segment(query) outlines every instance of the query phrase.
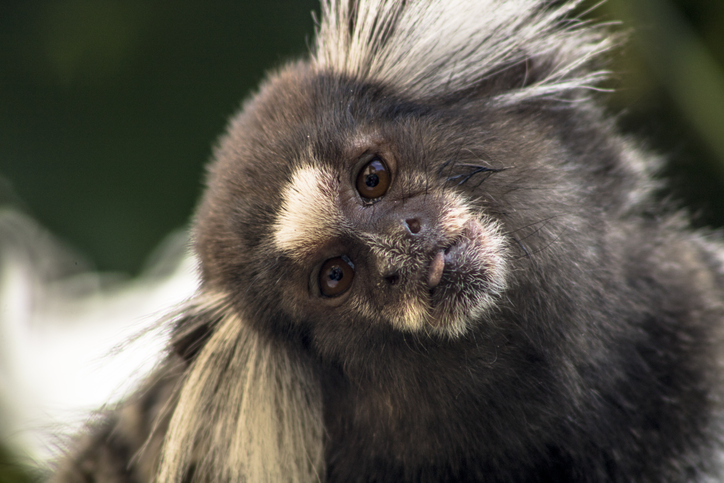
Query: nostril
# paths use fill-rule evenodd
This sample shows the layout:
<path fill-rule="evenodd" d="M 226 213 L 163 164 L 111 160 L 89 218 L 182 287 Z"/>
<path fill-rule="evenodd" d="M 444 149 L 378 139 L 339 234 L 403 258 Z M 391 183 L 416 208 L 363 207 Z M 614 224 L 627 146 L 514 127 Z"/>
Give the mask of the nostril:
<path fill-rule="evenodd" d="M 415 234 L 419 233 L 421 229 L 421 225 L 418 219 L 414 218 L 412 219 L 406 219 L 405 222 L 407 225 L 408 229 L 410 233 Z"/>
<path fill-rule="evenodd" d="M 393 286 L 398 284 L 400 279 L 400 275 L 396 273 L 391 275 L 384 277 L 385 281 L 389 284 Z"/>

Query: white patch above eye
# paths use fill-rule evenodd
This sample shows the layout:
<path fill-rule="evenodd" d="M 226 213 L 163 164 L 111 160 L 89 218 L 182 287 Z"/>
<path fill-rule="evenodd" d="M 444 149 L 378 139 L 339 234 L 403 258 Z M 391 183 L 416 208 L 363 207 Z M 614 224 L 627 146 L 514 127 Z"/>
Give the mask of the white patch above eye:
<path fill-rule="evenodd" d="M 282 192 L 283 199 L 274 226 L 274 241 L 277 248 L 296 259 L 302 259 L 314 252 L 319 246 L 330 238 L 340 233 L 344 220 L 341 212 L 339 199 L 340 183 L 336 174 L 319 167 L 304 166 L 298 169 L 292 176 L 291 181 Z"/>

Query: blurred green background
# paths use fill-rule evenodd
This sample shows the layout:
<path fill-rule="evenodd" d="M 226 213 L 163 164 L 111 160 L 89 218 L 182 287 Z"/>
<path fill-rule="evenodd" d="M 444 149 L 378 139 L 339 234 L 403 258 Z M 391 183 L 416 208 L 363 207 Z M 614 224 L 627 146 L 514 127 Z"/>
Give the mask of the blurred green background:
<path fill-rule="evenodd" d="M 318 9 L 316 0 L 217 1 L 207 2 L 144 0 L 4 0 L 0 4 L 0 202 L 22 209 L 92 261 L 99 270 L 137 274 L 150 251 L 172 230 L 186 225 L 202 186 L 203 166 L 210 156 L 212 144 L 232 114 L 263 77 L 264 71 L 305 53 L 313 35 L 312 10 Z M 665 173 L 675 197 L 692 210 L 698 225 L 724 227 L 724 0 L 609 0 L 586 15 L 598 21 L 623 21 L 615 30 L 629 32 L 629 40 L 616 54 L 610 68 L 616 72 L 610 83 L 616 93 L 603 96 L 625 131 L 640 137 L 653 149 L 670 157 Z M 27 476 L 0 449 L 0 483 L 25 481 Z"/>
<path fill-rule="evenodd" d="M 40 222 L 89 257 L 99 269 L 136 272 L 151 249 L 171 230 L 186 224 L 200 191 L 204 163 L 208 160 L 214 140 L 222 131 L 228 118 L 263 77 L 265 70 L 306 52 L 314 28 L 311 13 L 318 3 L 314 0 L 213 2 L 138 0 L 58 0 L 54 1 L 4 0 L 0 5 L 0 174 L 3 178 L 0 195 L 17 203 Z"/>

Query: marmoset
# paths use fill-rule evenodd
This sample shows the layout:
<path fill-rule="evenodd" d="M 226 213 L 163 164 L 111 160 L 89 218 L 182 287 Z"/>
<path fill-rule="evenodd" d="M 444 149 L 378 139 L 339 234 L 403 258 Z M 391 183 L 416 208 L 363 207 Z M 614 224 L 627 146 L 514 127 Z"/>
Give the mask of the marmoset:
<path fill-rule="evenodd" d="M 202 281 L 197 294 L 167 320 L 173 334 L 165 363 L 137 391 L 71 443 L 52 481 L 145 482 L 311 482 L 712 481 L 724 477 L 722 438 L 724 247 L 717 236 L 692 229 L 686 216 L 656 200 L 655 159 L 622 134 L 596 101 L 598 85 L 606 76 L 602 60 L 618 40 L 606 28 L 575 20 L 575 1 L 553 3 L 540 0 L 325 0 L 310 55 L 274 71 L 233 119 L 217 147 L 194 222 L 193 242 Z"/>

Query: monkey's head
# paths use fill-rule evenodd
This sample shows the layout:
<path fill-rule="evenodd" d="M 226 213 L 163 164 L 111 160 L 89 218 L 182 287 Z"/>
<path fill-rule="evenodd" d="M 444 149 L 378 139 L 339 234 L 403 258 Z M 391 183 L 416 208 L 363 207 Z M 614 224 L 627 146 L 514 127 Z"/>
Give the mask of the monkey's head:
<path fill-rule="evenodd" d="M 319 59 L 289 65 L 273 75 L 235 118 L 217 149 L 208 180 L 208 188 L 197 215 L 196 244 L 206 290 L 219 293 L 250 323 L 269 334 L 288 334 L 336 356 L 393 337 L 410 336 L 446 340 L 457 339 L 482 324 L 496 325 L 502 309 L 509 310 L 517 289 L 536 277 L 530 257 L 569 232 L 576 234 L 548 250 L 555 255 L 575 245 L 593 247 L 598 243 L 576 243 L 597 233 L 597 213 L 586 209 L 601 192 L 589 173 L 598 169 L 603 179 L 616 167 L 593 167 L 579 163 L 586 146 L 567 147 L 572 126 L 561 128 L 556 117 L 569 120 L 578 109 L 580 119 L 597 114 L 570 105 L 577 95 L 563 90 L 557 94 L 569 97 L 567 106 L 533 95 L 518 102 L 515 94 L 542 84 L 551 74 L 553 53 L 525 64 L 518 61 L 469 85 L 423 89 L 397 85 L 395 81 L 341 72 Z M 584 128 L 575 136 L 589 136 L 588 143 L 599 143 L 598 124 Z M 570 265 L 546 254 L 535 263 L 544 264 Z M 608 205 L 619 205 L 618 194 L 607 191 Z M 586 263 L 573 254 L 573 263 L 583 267 Z M 541 298 L 547 290 L 542 280 Z"/>
<path fill-rule="evenodd" d="M 379 329 L 450 336 L 463 334 L 471 323 L 493 308 L 506 286 L 507 243 L 498 221 L 485 210 L 490 201 L 480 195 L 484 180 L 503 167 L 498 163 L 492 164 L 466 142 L 460 119 L 440 115 L 434 108 L 396 98 L 379 86 L 365 85 L 334 76 L 317 75 L 300 65 L 280 73 L 243 111 L 220 146 L 210 175 L 209 189 L 198 217 L 197 242 L 206 284 L 228 295 L 248 317 L 276 327 L 282 324 L 307 328 L 313 336 L 333 337 L 338 332 L 359 335 Z"/>

